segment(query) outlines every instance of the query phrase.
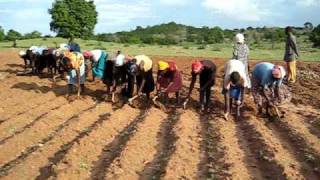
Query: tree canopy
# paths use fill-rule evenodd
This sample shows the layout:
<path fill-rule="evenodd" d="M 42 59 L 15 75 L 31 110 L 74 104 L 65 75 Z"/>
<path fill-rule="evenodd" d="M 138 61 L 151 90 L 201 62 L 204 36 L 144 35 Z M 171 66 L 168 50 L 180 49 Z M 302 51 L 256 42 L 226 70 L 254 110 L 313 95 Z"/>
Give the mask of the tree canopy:
<path fill-rule="evenodd" d="M 3 41 L 5 38 L 5 34 L 4 30 L 0 25 L 0 41 Z"/>
<path fill-rule="evenodd" d="M 12 29 L 10 29 L 7 34 L 6 39 L 10 41 L 18 40 L 22 38 L 22 35 L 18 32 Z"/>
<path fill-rule="evenodd" d="M 24 36 L 24 39 L 30 39 L 41 38 L 41 33 L 37 31 L 34 31 L 30 33 L 26 33 Z"/>
<path fill-rule="evenodd" d="M 319 25 L 315 28 L 314 28 L 310 35 L 310 39 L 313 43 L 315 47 L 320 47 L 320 25 Z"/>
<path fill-rule="evenodd" d="M 98 14 L 96 10 L 96 6 L 92 0 L 89 1 L 85 0 L 54 0 L 53 4 L 51 9 L 49 9 L 49 13 L 51 16 L 52 20 L 50 24 L 50 29 L 58 34 L 56 36 L 67 38 L 82 38 L 86 39 L 92 36 L 94 28 L 97 22 L 97 18 Z"/>

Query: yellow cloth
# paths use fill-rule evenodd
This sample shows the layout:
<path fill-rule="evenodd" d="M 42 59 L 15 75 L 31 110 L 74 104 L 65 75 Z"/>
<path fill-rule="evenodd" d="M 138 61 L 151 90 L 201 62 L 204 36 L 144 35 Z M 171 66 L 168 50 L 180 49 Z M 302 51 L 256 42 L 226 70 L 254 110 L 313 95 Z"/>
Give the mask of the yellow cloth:
<path fill-rule="evenodd" d="M 76 69 L 80 69 L 80 67 L 84 62 L 84 58 L 82 54 L 81 53 L 71 52 L 68 51 L 64 53 L 64 57 L 68 58 L 69 59 L 70 59 L 72 67 L 72 68 Z"/>
<path fill-rule="evenodd" d="M 168 68 L 169 68 L 169 64 L 167 62 L 163 61 L 159 61 L 158 64 L 158 70 L 162 71 Z"/>
<path fill-rule="evenodd" d="M 139 56 L 135 56 L 136 61 L 137 59 L 136 63 L 139 67 L 142 61 L 143 62 L 144 62 L 143 70 L 146 72 L 152 69 L 153 63 L 152 61 L 148 56 L 144 55 L 137 55 Z"/>
<path fill-rule="evenodd" d="M 288 75 L 288 81 L 292 83 L 295 83 L 296 81 L 296 60 L 288 62 L 287 61 Z"/>

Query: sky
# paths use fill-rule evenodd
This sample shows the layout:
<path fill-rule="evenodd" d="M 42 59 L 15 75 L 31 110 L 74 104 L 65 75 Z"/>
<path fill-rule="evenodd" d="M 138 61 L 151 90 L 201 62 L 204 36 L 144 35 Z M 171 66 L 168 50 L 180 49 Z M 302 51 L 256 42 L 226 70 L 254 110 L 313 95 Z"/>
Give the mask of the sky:
<path fill-rule="evenodd" d="M 306 22 L 310 22 L 316 25 L 320 24 L 320 0 L 94 0 L 98 14 L 98 22 L 95 28 L 95 33 L 109 33 L 132 30 L 139 26 L 145 27 L 169 22 L 173 21 L 177 23 L 199 27 L 206 26 L 212 27 L 217 26 L 230 29 L 251 27 L 261 27 L 266 26 L 270 27 L 277 26 L 283 27 L 288 26 L 302 26 Z M 14 29 L 22 33 L 28 33 L 37 30 L 44 34 L 54 34 L 50 29 L 49 25 L 51 18 L 47 10 L 52 7 L 53 0 L 0 0 L 0 24 L 5 30 Z"/>

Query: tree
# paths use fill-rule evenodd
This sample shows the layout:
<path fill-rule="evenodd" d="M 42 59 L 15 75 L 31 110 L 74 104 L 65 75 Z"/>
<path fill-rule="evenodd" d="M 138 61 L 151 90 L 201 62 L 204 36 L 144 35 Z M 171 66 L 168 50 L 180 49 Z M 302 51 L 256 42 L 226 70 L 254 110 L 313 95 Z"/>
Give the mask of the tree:
<path fill-rule="evenodd" d="M 311 42 L 313 42 L 314 47 L 320 47 L 320 23 L 316 28 L 315 27 L 311 33 L 309 39 L 310 37 Z"/>
<path fill-rule="evenodd" d="M 305 30 L 306 29 L 310 31 L 314 30 L 312 29 L 314 28 L 312 23 L 308 22 L 304 23 Z"/>
<path fill-rule="evenodd" d="M 41 33 L 37 31 L 34 31 L 30 33 L 26 33 L 24 36 L 25 39 L 30 39 L 41 38 Z"/>
<path fill-rule="evenodd" d="M 10 41 L 12 41 L 17 40 L 22 38 L 22 35 L 18 32 L 12 29 L 10 29 L 7 34 L 6 39 Z"/>
<path fill-rule="evenodd" d="M 3 41 L 5 38 L 5 34 L 4 30 L 0 25 L 0 41 Z"/>
<path fill-rule="evenodd" d="M 68 38 L 87 38 L 92 36 L 94 28 L 97 22 L 97 18 L 98 14 L 96 10 L 96 6 L 92 0 L 55 0 L 52 6 L 48 11 L 51 16 L 52 20 L 50 24 L 50 29 L 58 34 L 57 36 Z"/>

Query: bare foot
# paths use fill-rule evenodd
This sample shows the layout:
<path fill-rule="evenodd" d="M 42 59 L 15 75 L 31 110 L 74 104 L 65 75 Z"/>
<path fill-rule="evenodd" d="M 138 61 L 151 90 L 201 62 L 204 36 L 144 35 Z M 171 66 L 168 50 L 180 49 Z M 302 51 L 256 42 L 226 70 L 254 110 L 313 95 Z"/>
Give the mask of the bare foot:
<path fill-rule="evenodd" d="M 229 113 L 225 113 L 224 116 L 225 120 L 228 120 Z"/>

